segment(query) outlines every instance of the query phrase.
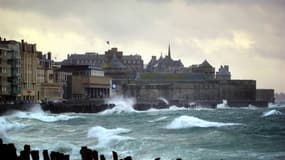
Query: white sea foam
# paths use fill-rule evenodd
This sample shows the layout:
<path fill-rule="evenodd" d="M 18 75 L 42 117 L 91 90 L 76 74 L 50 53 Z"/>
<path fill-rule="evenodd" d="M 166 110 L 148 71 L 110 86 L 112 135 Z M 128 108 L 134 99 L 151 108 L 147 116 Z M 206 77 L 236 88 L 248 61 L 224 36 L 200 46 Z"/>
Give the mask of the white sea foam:
<path fill-rule="evenodd" d="M 272 103 L 268 103 L 268 108 L 284 108 L 285 106 L 285 104 L 280 104 Z"/>
<path fill-rule="evenodd" d="M 107 129 L 101 126 L 97 126 L 90 128 L 88 131 L 87 137 L 94 137 L 98 139 L 98 143 L 97 146 L 101 147 L 112 146 L 118 144 L 120 141 L 133 139 L 133 138 L 125 136 L 121 136 L 120 134 L 125 134 L 131 132 L 129 129 L 121 128 L 111 129 Z"/>
<path fill-rule="evenodd" d="M 20 129 L 26 126 L 26 125 L 16 122 L 12 122 L 10 121 L 5 117 L 0 117 L 0 137 L 5 140 L 7 139 L 7 131 L 13 129 Z"/>
<path fill-rule="evenodd" d="M 180 129 L 185 128 L 200 127 L 204 128 L 211 127 L 220 127 L 224 126 L 241 125 L 238 123 L 232 123 L 214 122 L 208 121 L 201 119 L 200 119 L 196 117 L 184 115 L 174 119 L 171 123 L 166 126 L 167 129 Z"/>
<path fill-rule="evenodd" d="M 43 111 L 40 106 L 35 106 L 29 111 L 19 111 L 13 112 L 15 113 L 10 116 L 14 117 L 26 119 L 34 119 L 45 122 L 49 122 L 64 121 L 77 118 L 81 118 L 78 116 L 73 116 L 61 114 L 51 114 Z"/>
<path fill-rule="evenodd" d="M 283 115 L 283 113 L 279 111 L 274 109 L 275 110 L 271 110 L 263 113 L 262 116 L 262 117 L 266 117 L 276 115 Z"/>
<path fill-rule="evenodd" d="M 142 112 L 153 112 L 168 111 L 176 111 L 183 110 L 187 110 L 187 108 L 183 107 L 178 107 L 174 105 L 173 105 L 168 108 L 163 108 L 159 109 L 155 108 L 151 108 L 145 111 L 139 111 Z"/>
<path fill-rule="evenodd" d="M 170 105 L 169 104 L 168 100 L 163 97 L 160 97 L 157 99 L 163 101 L 166 105 Z"/>
<path fill-rule="evenodd" d="M 151 123 L 160 121 L 164 120 L 168 118 L 167 116 L 162 116 L 164 117 L 160 117 L 153 120 L 147 121 L 150 122 L 151 122 Z"/>
<path fill-rule="evenodd" d="M 222 100 L 224 101 L 220 104 L 217 104 L 216 108 L 219 109 L 229 109 L 230 107 L 227 102 L 227 100 Z"/>
<path fill-rule="evenodd" d="M 136 102 L 135 98 L 132 98 L 120 96 L 117 95 L 117 96 L 112 97 L 108 99 L 106 99 L 106 103 L 109 104 L 113 104 L 116 106 L 114 107 L 101 112 L 100 114 L 104 115 L 120 113 L 125 113 L 138 112 L 132 107 L 134 106 Z"/>
<path fill-rule="evenodd" d="M 25 127 L 26 125 L 16 122 L 12 122 L 5 117 L 0 117 L 0 127 L 5 129 L 6 130 L 15 129 L 19 129 Z"/>

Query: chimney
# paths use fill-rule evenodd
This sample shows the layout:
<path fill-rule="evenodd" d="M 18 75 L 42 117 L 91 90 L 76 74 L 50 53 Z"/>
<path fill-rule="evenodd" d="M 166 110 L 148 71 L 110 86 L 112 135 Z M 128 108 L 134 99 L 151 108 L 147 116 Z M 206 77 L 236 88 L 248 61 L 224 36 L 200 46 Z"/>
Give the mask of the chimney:
<path fill-rule="evenodd" d="M 25 51 L 24 39 L 21 40 L 22 51 Z"/>
<path fill-rule="evenodd" d="M 48 60 L 51 60 L 51 52 L 48 52 Z"/>
<path fill-rule="evenodd" d="M 2 41 L 2 37 L 0 37 L 0 43 Z"/>
<path fill-rule="evenodd" d="M 2 39 L 5 41 L 6 41 L 6 38 Z"/>

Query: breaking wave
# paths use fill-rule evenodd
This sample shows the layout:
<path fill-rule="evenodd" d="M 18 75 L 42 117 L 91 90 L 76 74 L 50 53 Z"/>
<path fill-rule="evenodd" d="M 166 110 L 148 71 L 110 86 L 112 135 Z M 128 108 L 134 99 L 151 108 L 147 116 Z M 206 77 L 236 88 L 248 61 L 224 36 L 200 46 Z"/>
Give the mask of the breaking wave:
<path fill-rule="evenodd" d="M 216 108 L 219 109 L 229 109 L 230 107 L 227 102 L 227 100 L 222 100 L 224 101 L 220 104 L 217 104 Z"/>
<path fill-rule="evenodd" d="M 100 112 L 101 115 L 116 114 L 123 113 L 127 113 L 138 112 L 132 107 L 134 106 L 136 102 L 135 98 L 129 98 L 121 96 L 114 96 L 114 97 L 107 99 L 106 98 L 106 103 L 109 104 L 115 104 L 115 107 L 111 108 L 104 111 Z"/>
<path fill-rule="evenodd" d="M 285 104 L 278 104 L 272 103 L 268 103 L 268 108 L 284 108 L 285 106 Z"/>
<path fill-rule="evenodd" d="M 29 111 L 19 111 L 13 112 L 15 113 L 10 116 L 14 117 L 26 119 L 33 119 L 45 122 L 49 122 L 64 121 L 77 118 L 81 118 L 78 116 L 74 116 L 59 114 L 51 114 L 43 111 L 40 106 L 35 106 Z"/>
<path fill-rule="evenodd" d="M 131 130 L 123 128 L 109 129 L 107 129 L 101 126 L 97 126 L 90 128 L 88 131 L 87 137 L 94 137 L 98 139 L 98 143 L 97 146 L 101 147 L 112 146 L 118 144 L 120 141 L 133 139 L 133 138 L 125 136 L 121 136 L 120 134 L 125 134 L 131 132 Z"/>
<path fill-rule="evenodd" d="M 151 108 L 145 111 L 139 111 L 142 112 L 153 112 L 168 111 L 174 111 L 187 110 L 187 108 L 183 107 L 178 107 L 174 105 L 173 105 L 168 108 L 163 108 L 159 109 L 155 108 Z"/>
<path fill-rule="evenodd" d="M 26 125 L 16 122 L 12 122 L 10 121 L 5 117 L 0 117 L 0 137 L 5 140 L 7 139 L 7 131 L 13 129 L 19 129 L 25 127 Z"/>
<path fill-rule="evenodd" d="M 168 100 L 163 97 L 160 97 L 157 99 L 163 101 L 166 105 L 170 105 L 169 104 Z"/>
<path fill-rule="evenodd" d="M 274 109 L 275 110 L 271 110 L 263 113 L 262 116 L 262 117 L 266 117 L 274 115 L 283 115 L 283 113 L 279 111 Z"/>
<path fill-rule="evenodd" d="M 187 128 L 200 127 L 204 128 L 211 127 L 218 127 L 227 126 L 238 125 L 242 125 L 239 123 L 232 123 L 214 122 L 208 121 L 191 116 L 186 116 L 184 115 L 174 119 L 171 123 L 166 126 L 167 129 L 178 129 Z"/>

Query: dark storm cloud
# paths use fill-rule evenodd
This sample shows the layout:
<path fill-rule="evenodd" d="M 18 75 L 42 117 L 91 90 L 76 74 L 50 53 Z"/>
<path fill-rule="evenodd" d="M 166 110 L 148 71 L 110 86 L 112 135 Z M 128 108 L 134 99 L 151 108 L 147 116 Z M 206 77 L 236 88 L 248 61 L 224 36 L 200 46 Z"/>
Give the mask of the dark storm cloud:
<path fill-rule="evenodd" d="M 167 52 L 167 46 L 170 41 L 173 52 L 173 57 L 181 59 L 186 66 L 199 62 L 207 58 L 215 65 L 228 64 L 237 68 L 232 67 L 234 75 L 244 75 L 244 77 L 255 75 L 257 79 L 262 79 L 261 84 L 273 84 L 285 90 L 280 84 L 274 84 L 274 79 L 269 79 L 270 75 L 265 75 L 256 68 L 262 68 L 268 60 L 267 73 L 276 78 L 278 68 L 284 68 L 285 54 L 284 42 L 285 32 L 285 1 L 281 0 L 82 0 L 78 1 L 58 0 L 43 1 L 39 0 L 0 0 L 0 34 L 4 33 L 8 37 L 24 38 L 28 37 L 41 45 L 45 44 L 44 50 L 54 50 L 64 58 L 68 52 L 98 51 L 100 48 L 102 53 L 105 48 L 105 41 L 109 40 L 113 46 L 117 46 L 127 53 L 138 53 L 142 55 L 146 63 L 152 55 L 159 56 L 161 52 Z M 254 59 L 255 66 L 251 65 Z M 243 62 L 242 67 L 239 62 Z"/>

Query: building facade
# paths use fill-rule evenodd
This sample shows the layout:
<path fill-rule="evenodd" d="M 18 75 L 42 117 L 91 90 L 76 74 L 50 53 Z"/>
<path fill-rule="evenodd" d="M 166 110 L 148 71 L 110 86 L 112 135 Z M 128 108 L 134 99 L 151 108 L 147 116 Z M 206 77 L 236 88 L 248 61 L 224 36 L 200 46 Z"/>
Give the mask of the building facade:
<path fill-rule="evenodd" d="M 219 70 L 218 71 L 217 73 L 216 71 L 216 79 L 219 80 L 230 80 L 231 78 L 231 72 L 229 70 L 229 66 L 227 65 L 223 66 L 220 66 Z"/>
<path fill-rule="evenodd" d="M 33 102 L 37 100 L 38 100 L 37 91 L 37 85 L 38 87 L 37 80 L 37 70 L 39 62 L 38 63 L 39 60 L 37 56 L 36 44 L 30 44 L 22 40 L 20 44 L 21 65 L 21 99 L 24 101 L 29 102 Z"/>
<path fill-rule="evenodd" d="M 152 58 L 148 64 L 146 68 L 146 71 L 149 72 L 159 72 L 170 73 L 174 73 L 181 72 L 181 71 L 184 67 L 184 66 L 181 61 L 182 60 L 173 60 L 171 57 L 171 53 L 170 46 L 169 44 L 168 51 L 168 55 L 163 58 L 162 56 L 162 54 L 158 60 L 156 57 L 157 56 L 152 56 Z"/>
<path fill-rule="evenodd" d="M 62 65 L 88 65 L 97 67 L 102 68 L 107 64 L 113 59 L 113 56 L 117 56 L 116 57 L 127 69 L 128 70 L 132 72 L 142 72 L 143 70 L 143 61 L 140 55 L 134 54 L 136 55 L 123 55 L 123 52 L 118 50 L 117 48 L 111 48 L 111 49 L 105 52 L 105 54 L 97 54 L 99 53 L 88 52 L 84 54 L 74 54 L 68 55 L 67 59 L 62 62 Z"/>
<path fill-rule="evenodd" d="M 15 41 L 6 41 L 6 39 L 2 40 L 0 36 L 0 100 L 2 103 L 13 102 L 14 102 L 20 99 L 20 94 L 21 90 L 20 83 L 20 63 L 21 59 L 20 54 L 20 44 Z"/>
<path fill-rule="evenodd" d="M 67 86 L 66 90 L 72 93 L 68 95 L 67 99 L 79 100 L 86 99 L 103 99 L 109 97 L 112 93 L 111 87 L 112 85 L 112 79 L 109 77 L 105 77 L 104 72 L 102 69 L 93 66 L 85 65 L 63 65 L 60 70 L 63 72 L 72 73 L 72 75 L 67 78 Z"/>
<path fill-rule="evenodd" d="M 49 52 L 45 55 L 44 55 L 40 52 L 38 52 L 38 56 L 39 62 L 37 70 L 37 98 L 38 100 L 49 101 L 59 100 L 63 98 L 63 88 L 62 83 L 57 82 L 56 79 L 55 75 L 56 73 L 56 68 L 54 68 L 52 59 L 51 58 L 51 53 Z"/>

